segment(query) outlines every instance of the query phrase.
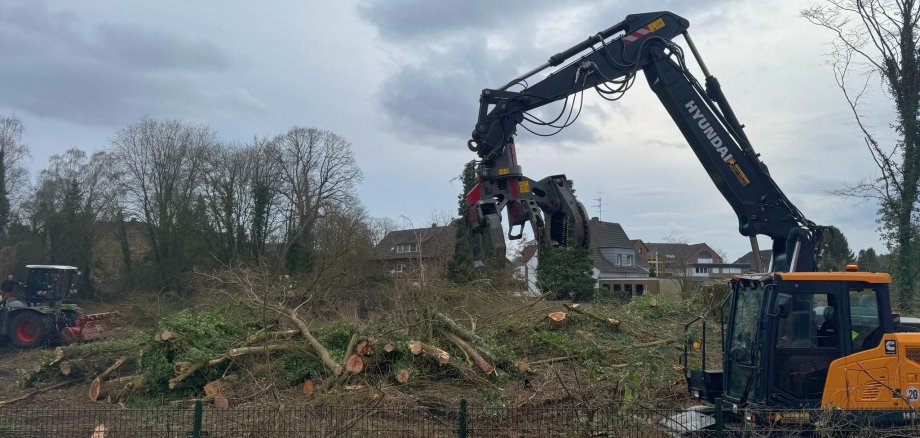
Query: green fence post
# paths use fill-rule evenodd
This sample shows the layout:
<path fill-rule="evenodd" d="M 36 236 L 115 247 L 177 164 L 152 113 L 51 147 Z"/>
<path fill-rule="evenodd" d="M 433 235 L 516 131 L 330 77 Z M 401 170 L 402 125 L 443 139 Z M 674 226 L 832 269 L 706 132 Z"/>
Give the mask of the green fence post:
<path fill-rule="evenodd" d="M 724 429 L 723 406 L 723 402 L 721 397 L 717 397 L 715 400 L 715 434 L 717 438 L 724 438 Z"/>
<path fill-rule="evenodd" d="M 467 422 L 467 399 L 461 399 L 460 402 L 459 420 L 458 429 L 458 434 L 459 438 L 467 438 L 468 431 Z"/>
<path fill-rule="evenodd" d="M 194 408 L 193 429 L 191 436 L 193 438 L 201 438 L 202 436 L 203 409 L 203 405 L 200 399 L 195 402 Z"/>

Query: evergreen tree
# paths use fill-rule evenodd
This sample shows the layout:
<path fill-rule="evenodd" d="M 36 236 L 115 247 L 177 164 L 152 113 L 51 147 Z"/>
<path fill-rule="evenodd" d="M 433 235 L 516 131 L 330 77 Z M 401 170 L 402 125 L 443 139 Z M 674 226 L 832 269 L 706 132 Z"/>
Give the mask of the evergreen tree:
<path fill-rule="evenodd" d="M 593 265 L 588 250 L 580 248 L 557 247 L 553 248 L 546 247 L 540 249 L 537 271 L 537 287 L 545 293 L 549 294 L 549 298 L 557 300 L 571 299 L 577 301 L 588 301 L 594 298 L 595 290 L 595 280 L 592 276 Z"/>
<path fill-rule="evenodd" d="M 872 247 L 859 251 L 858 256 L 858 263 L 860 270 L 868 272 L 883 272 L 879 257 Z"/>
<path fill-rule="evenodd" d="M 853 262 L 856 258 L 849 246 L 846 238 L 840 230 L 834 226 L 828 226 L 822 236 L 822 244 L 824 248 L 823 256 L 819 266 L 819 271 L 844 271 L 847 263 Z"/>

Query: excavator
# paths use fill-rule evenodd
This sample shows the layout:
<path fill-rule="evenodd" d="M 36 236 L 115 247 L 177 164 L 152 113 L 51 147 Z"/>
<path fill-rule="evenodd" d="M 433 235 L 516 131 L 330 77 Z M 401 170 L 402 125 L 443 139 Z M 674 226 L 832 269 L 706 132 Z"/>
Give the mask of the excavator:
<path fill-rule="evenodd" d="M 629 15 L 626 19 L 549 58 L 547 62 L 497 88 L 482 90 L 478 118 L 467 147 L 478 155 L 478 183 L 467 196 L 467 221 L 477 232 L 490 237 L 500 258 L 505 255 L 501 211 L 507 210 L 508 239 L 521 238 L 523 226 L 530 224 L 541 247 L 587 247 L 590 241 L 585 212 L 563 174 L 536 181 L 523 176 L 515 144 L 517 128 L 562 130 L 579 117 L 584 92 L 593 87 L 605 100 L 619 100 L 641 72 L 718 189 L 737 214 L 740 234 L 749 237 L 754 255 L 760 254 L 757 235 L 772 239 L 772 258 L 767 267 L 755 256 L 755 274 L 738 275 L 730 281 L 731 291 L 721 307 L 721 361 L 706 360 L 706 318 L 699 318 L 687 324 L 687 343 L 683 356 L 685 377 L 692 396 L 704 402 L 723 404 L 743 422 L 816 422 L 810 413 L 822 408 L 879 426 L 916 421 L 920 400 L 920 336 L 916 319 L 894 315 L 889 298 L 890 275 L 858 271 L 855 265 L 842 272 L 818 272 L 823 228 L 805 217 L 783 193 L 754 149 L 716 79 L 708 69 L 688 32 L 689 21 L 673 13 L 664 11 Z M 681 36 L 705 78 L 703 85 L 690 73 L 684 48 L 674 40 Z M 552 120 L 541 119 L 539 108 L 563 100 L 563 110 Z M 702 409 L 690 423 L 694 429 L 711 426 L 715 421 Z M 688 355 L 695 351 L 703 355 L 698 367 L 688 362 Z M 710 362 L 721 362 L 721 369 L 709 369 Z"/>

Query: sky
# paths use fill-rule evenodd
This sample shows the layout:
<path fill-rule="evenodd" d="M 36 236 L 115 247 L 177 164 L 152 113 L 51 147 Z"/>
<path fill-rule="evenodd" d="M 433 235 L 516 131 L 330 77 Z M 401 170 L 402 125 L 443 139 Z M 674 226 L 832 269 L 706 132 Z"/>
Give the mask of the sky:
<path fill-rule="evenodd" d="M 32 149 L 31 171 L 43 169 L 49 157 L 75 147 L 90 151 L 105 149 L 116 131 L 142 117 L 173 118 L 210 125 L 223 140 L 244 142 L 255 136 L 272 136 L 298 125 L 334 131 L 350 141 L 364 176 L 358 194 L 370 215 L 394 217 L 415 228 L 454 213 L 461 184 L 456 178 L 464 163 L 476 157 L 465 147 L 476 118 L 480 90 L 498 87 L 564 49 L 634 13 L 668 9 L 690 20 L 690 33 L 712 73 L 717 76 L 755 148 L 782 189 L 810 220 L 840 227 L 854 249 L 880 247 L 875 203 L 833 195 L 834 190 L 874 175 L 876 170 L 826 59 L 832 35 L 798 16 L 812 2 L 783 0 L 670 1 L 480 0 L 450 1 L 410 0 L 307 1 L 84 1 L 0 0 L 0 114 L 16 114 L 27 125 L 23 140 Z M 737 233 L 737 218 L 713 184 L 640 74 L 635 85 L 621 101 L 607 102 L 587 92 L 581 118 L 562 134 L 544 139 L 522 131 L 516 139 L 519 161 L 526 175 L 534 179 L 564 172 L 574 183 L 591 216 L 599 215 L 596 198 L 602 198 L 602 219 L 621 223 L 630 237 L 653 242 L 672 237 L 710 244 L 735 259 L 750 249 L 748 239 Z M 891 141 L 892 111 L 878 81 L 872 81 L 861 112 L 883 141 Z"/>

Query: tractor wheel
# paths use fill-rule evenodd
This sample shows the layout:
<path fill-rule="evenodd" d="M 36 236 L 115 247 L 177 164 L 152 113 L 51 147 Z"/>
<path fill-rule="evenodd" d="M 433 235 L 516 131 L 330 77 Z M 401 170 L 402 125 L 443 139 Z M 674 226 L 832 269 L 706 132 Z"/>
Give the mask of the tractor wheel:
<path fill-rule="evenodd" d="M 22 348 L 30 348 L 42 345 L 49 340 L 50 329 L 48 318 L 44 315 L 30 311 L 18 312 L 13 316 L 9 326 L 8 337 L 11 343 L 16 346 Z"/>

